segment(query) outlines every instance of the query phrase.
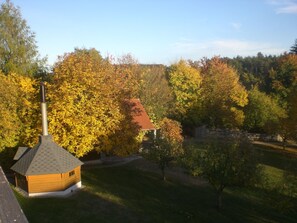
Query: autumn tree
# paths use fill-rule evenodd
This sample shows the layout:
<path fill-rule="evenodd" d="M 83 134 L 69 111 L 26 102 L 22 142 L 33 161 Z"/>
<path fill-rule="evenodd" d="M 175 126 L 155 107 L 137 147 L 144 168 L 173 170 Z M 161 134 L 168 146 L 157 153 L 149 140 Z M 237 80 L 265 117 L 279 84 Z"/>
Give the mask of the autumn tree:
<path fill-rule="evenodd" d="M 218 57 L 215 57 L 210 60 L 203 61 L 202 72 L 203 76 L 202 89 L 201 95 L 203 96 L 202 104 L 203 110 L 203 119 L 206 124 L 212 127 L 238 127 L 242 125 L 244 120 L 244 116 L 243 107 L 248 103 L 247 92 L 244 87 L 240 84 L 239 79 L 237 72 L 233 68 L 229 66 Z"/>
<path fill-rule="evenodd" d="M 17 145 L 21 123 L 17 113 L 18 105 L 18 94 L 16 86 L 11 82 L 7 76 L 0 72 L 0 80 L 1 78 L 0 87 L 0 152 L 7 147 L 13 147 Z"/>
<path fill-rule="evenodd" d="M 170 162 L 171 162 L 183 154 L 183 149 L 182 144 L 183 140 L 181 126 L 178 122 L 164 117 L 160 124 L 160 128 L 159 133 L 153 147 L 148 151 L 148 158 L 152 160 L 158 164 L 162 172 L 162 176 L 163 180 L 166 180 L 165 173 L 165 169 L 169 166 Z"/>
<path fill-rule="evenodd" d="M 41 118 L 39 98 L 39 90 L 38 86 L 39 86 L 38 82 L 32 77 L 22 76 L 14 74 L 9 75 L 11 80 L 14 82 L 18 90 L 18 98 L 19 102 L 18 109 L 18 115 L 21 122 L 20 140 L 19 144 L 26 146 L 31 146 L 35 145 L 38 141 L 38 136 L 41 132 Z"/>
<path fill-rule="evenodd" d="M 148 66 L 143 66 L 142 70 L 143 70 L 141 77 L 141 84 L 139 94 L 142 103 L 150 117 L 156 124 L 169 114 L 172 109 L 173 99 L 173 95 L 170 87 L 168 81 L 165 76 L 165 66 L 161 65 L 146 65 Z"/>
<path fill-rule="evenodd" d="M 259 52 L 256 56 L 252 56 L 244 57 L 238 56 L 232 59 L 228 58 L 223 58 L 223 60 L 227 62 L 227 64 L 233 67 L 237 72 L 240 77 L 240 82 L 244 85 L 247 90 L 251 90 L 253 87 L 258 86 L 259 90 L 266 93 L 266 94 L 270 94 L 271 92 L 270 80 L 269 76 L 270 70 L 275 68 L 278 57 L 270 55 L 266 56 Z"/>
<path fill-rule="evenodd" d="M 30 76 L 34 75 L 41 71 L 44 67 L 45 59 L 39 59 L 37 47 L 35 38 L 35 34 L 31 31 L 25 20 L 23 19 L 19 8 L 14 6 L 10 0 L 6 0 L 6 2 L 2 3 L 0 11 L 0 67 L 1 71 L 5 74 L 13 73 Z"/>
<path fill-rule="evenodd" d="M 21 145 L 32 146 L 37 142 L 38 138 L 38 125 L 40 124 L 38 116 L 39 116 L 39 105 L 37 101 L 37 94 L 36 83 L 34 79 L 29 77 L 22 76 L 14 74 L 11 74 L 6 77 L 1 73 L 1 88 L 0 92 L 1 96 L 0 104 L 1 108 L 1 118 L 3 118 L 2 124 L 3 124 L 1 133 L 6 135 L 3 139 L 10 141 L 10 143 L 5 143 L 12 148 L 14 142 L 15 146 L 17 144 Z"/>
<path fill-rule="evenodd" d="M 116 62 L 112 61 L 110 62 L 114 62 L 114 66 L 115 72 L 117 76 L 117 80 L 121 83 L 120 84 L 121 93 L 125 95 L 126 99 L 133 98 L 139 98 L 139 93 L 141 82 L 140 84 L 141 72 L 141 68 L 137 60 L 130 54 L 126 54 L 116 59 L 118 60 L 114 61 Z"/>
<path fill-rule="evenodd" d="M 270 74 L 270 81 L 271 87 L 273 90 L 273 92 L 279 99 L 283 104 L 285 108 L 288 98 L 293 90 L 297 87 L 297 55 L 295 54 L 286 54 L 279 58 L 277 65 L 275 69 L 271 69 Z"/>
<path fill-rule="evenodd" d="M 118 125 L 118 127 L 113 133 L 108 136 L 110 144 L 108 143 L 109 148 L 105 149 L 114 155 L 122 156 L 126 156 L 137 153 L 140 149 L 143 137 L 143 133 L 140 128 L 138 124 L 134 122 L 132 115 L 134 111 L 134 103 L 129 100 L 123 100 L 120 104 L 120 110 L 122 117 Z"/>
<path fill-rule="evenodd" d="M 270 126 L 275 125 L 279 125 L 282 118 L 286 118 L 286 112 L 278 103 L 273 97 L 268 95 L 263 92 L 259 91 L 260 90 L 256 87 L 248 92 L 248 105 L 244 109 L 245 117 L 244 124 L 244 128 L 249 131 L 256 132 L 263 132 L 268 131 Z"/>
<path fill-rule="evenodd" d="M 60 145 L 78 157 L 82 156 L 95 148 L 98 152 L 107 148 L 110 149 L 111 142 L 108 136 L 114 133 L 123 117 L 121 113 L 119 104 L 121 99 L 118 98 L 119 90 L 115 85 L 117 83 L 112 66 L 107 59 L 103 59 L 98 51 L 94 49 L 87 50 L 85 49 L 76 49 L 74 52 L 66 54 L 55 64 L 53 79 L 48 89 L 48 93 L 50 101 L 49 106 L 49 131 Z"/>
<path fill-rule="evenodd" d="M 178 63 L 171 65 L 168 69 L 167 74 L 170 85 L 172 89 L 175 100 L 175 105 L 174 105 L 176 117 L 182 122 L 194 124 L 198 122 L 199 118 L 199 113 L 197 112 L 191 113 L 192 110 L 199 108 L 200 99 L 201 93 L 201 85 L 202 79 L 199 70 L 192 67 L 184 60 L 180 60 Z"/>
<path fill-rule="evenodd" d="M 219 211 L 222 207 L 222 195 L 225 188 L 235 186 L 243 187 L 244 186 L 253 184 L 257 182 L 261 173 L 261 169 L 257 163 L 256 156 L 251 144 L 246 140 L 241 138 L 227 139 L 222 140 L 217 138 L 210 138 L 203 143 L 199 143 L 194 147 L 189 147 L 186 151 L 186 165 L 192 174 L 203 177 L 208 180 L 208 181 L 214 189 L 216 193 L 216 204 Z"/>

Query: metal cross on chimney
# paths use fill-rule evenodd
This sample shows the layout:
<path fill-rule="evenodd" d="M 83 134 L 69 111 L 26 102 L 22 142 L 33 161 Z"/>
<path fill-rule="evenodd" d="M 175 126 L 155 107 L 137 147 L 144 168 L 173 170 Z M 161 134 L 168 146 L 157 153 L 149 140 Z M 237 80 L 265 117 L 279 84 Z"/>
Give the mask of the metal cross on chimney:
<path fill-rule="evenodd" d="M 41 104 L 42 121 L 42 134 L 43 136 L 47 136 L 48 134 L 48 130 L 47 113 L 46 101 L 45 92 L 45 85 L 42 81 L 40 84 L 40 88 Z"/>

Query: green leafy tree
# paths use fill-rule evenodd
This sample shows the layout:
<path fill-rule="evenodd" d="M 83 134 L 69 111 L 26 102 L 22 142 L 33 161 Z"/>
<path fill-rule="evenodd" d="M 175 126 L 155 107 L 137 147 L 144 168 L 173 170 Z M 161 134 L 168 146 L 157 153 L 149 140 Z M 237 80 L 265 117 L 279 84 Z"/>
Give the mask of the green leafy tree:
<path fill-rule="evenodd" d="M 219 211 L 222 207 L 222 195 L 225 188 L 235 186 L 246 186 L 255 183 L 259 178 L 261 170 L 257 163 L 253 148 L 249 142 L 243 139 L 227 139 L 221 140 L 212 138 L 207 141 L 189 149 L 186 153 L 186 164 L 191 172 L 195 175 L 201 176 L 208 180 L 215 190 L 217 199 L 216 203 Z"/>
<path fill-rule="evenodd" d="M 271 77 L 270 83 L 273 90 L 273 92 L 279 99 L 283 104 L 283 107 L 286 107 L 286 105 L 288 98 L 293 90 L 296 88 L 297 84 L 297 55 L 295 54 L 286 54 L 279 58 L 277 65 L 275 69 L 271 69 L 270 74 L 270 79 Z"/>
<path fill-rule="evenodd" d="M 257 86 L 248 92 L 248 105 L 244 109 L 245 117 L 244 124 L 244 128 L 249 131 L 256 132 L 264 132 L 268 130 L 267 127 L 273 123 L 275 125 L 279 124 L 282 118 L 286 117 L 286 112 L 278 103 L 275 99 L 268 95 L 263 92 L 259 91 Z"/>
<path fill-rule="evenodd" d="M 30 29 L 25 20 L 23 19 L 19 8 L 15 7 L 11 1 L 7 0 L 6 2 L 2 3 L 0 11 L 0 68 L 4 74 L 15 73 L 22 75 L 31 76 L 40 73 L 44 66 L 45 59 L 41 60 L 38 57 L 38 52 L 36 43 L 35 39 L 35 35 Z"/>
<path fill-rule="evenodd" d="M 169 166 L 170 162 L 171 162 L 183 154 L 183 148 L 182 146 L 183 138 L 181 134 L 182 131 L 181 126 L 178 122 L 167 118 L 164 118 L 160 124 L 160 128 L 159 133 L 153 147 L 148 151 L 148 158 L 152 160 L 158 164 L 162 172 L 162 176 L 163 180 L 166 180 L 165 173 L 165 169 Z"/>
<path fill-rule="evenodd" d="M 271 69 L 275 69 L 276 63 L 279 57 L 270 55 L 265 57 L 262 53 L 258 53 L 257 56 L 252 56 L 244 57 L 238 56 L 232 59 L 228 58 L 224 58 L 222 59 L 235 69 L 236 69 L 240 77 L 240 82 L 244 85 L 246 89 L 250 90 L 257 85 L 260 91 L 270 94 L 272 90 L 271 88 L 269 74 Z"/>
<path fill-rule="evenodd" d="M 229 66 L 218 57 L 215 57 L 210 60 L 203 61 L 202 72 L 203 75 L 202 90 L 201 94 L 203 97 L 202 103 L 204 123 L 212 127 L 224 127 L 229 128 L 238 127 L 242 125 L 244 120 L 244 114 L 243 110 L 244 106 L 248 104 L 247 92 L 244 88 L 239 81 L 239 77 L 237 73 L 233 68 Z"/>
<path fill-rule="evenodd" d="M 177 119 L 184 123 L 190 124 L 194 124 L 198 123 L 200 119 L 199 112 L 190 112 L 195 109 L 195 110 L 199 108 L 200 99 L 201 93 L 201 86 L 202 78 L 200 74 L 200 71 L 194 68 L 185 61 L 181 59 L 179 62 L 170 66 L 167 71 L 168 80 L 172 89 L 175 100 L 175 104 L 174 106 Z"/>
<path fill-rule="evenodd" d="M 150 65 L 143 67 L 143 70 L 141 80 L 141 85 L 139 93 L 140 98 L 142 103 L 150 117 L 154 122 L 156 124 L 169 114 L 172 107 L 173 101 L 173 95 L 170 87 L 168 81 L 165 76 L 165 66 L 161 65 Z"/>
<path fill-rule="evenodd" d="M 275 125 L 271 127 L 273 127 L 273 131 L 281 136 L 283 149 L 285 149 L 287 145 L 288 140 L 297 140 L 297 87 L 296 89 L 292 91 L 290 96 L 288 97 L 287 110 L 287 114 L 285 117 L 281 118 L 279 125 Z"/>

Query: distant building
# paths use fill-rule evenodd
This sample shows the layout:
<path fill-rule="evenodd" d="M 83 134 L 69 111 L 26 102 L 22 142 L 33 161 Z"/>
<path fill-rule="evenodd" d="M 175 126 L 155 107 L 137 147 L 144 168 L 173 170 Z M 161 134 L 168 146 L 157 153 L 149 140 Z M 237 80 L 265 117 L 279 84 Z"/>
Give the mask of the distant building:
<path fill-rule="evenodd" d="M 141 130 L 148 131 L 156 131 L 156 129 L 153 123 L 151 122 L 149 117 L 147 113 L 144 108 L 139 99 L 130 99 L 129 102 L 131 103 L 132 107 L 132 113 L 133 121 L 139 126 Z"/>
<path fill-rule="evenodd" d="M 140 130 L 141 131 L 145 131 L 145 134 L 143 139 L 141 148 L 139 149 L 140 153 L 141 151 L 145 151 L 151 148 L 153 141 L 156 137 L 157 131 L 157 129 L 151 121 L 145 109 L 141 103 L 139 99 L 130 99 L 129 102 L 131 103 L 132 107 L 132 114 L 133 122 L 135 123 L 139 126 Z"/>

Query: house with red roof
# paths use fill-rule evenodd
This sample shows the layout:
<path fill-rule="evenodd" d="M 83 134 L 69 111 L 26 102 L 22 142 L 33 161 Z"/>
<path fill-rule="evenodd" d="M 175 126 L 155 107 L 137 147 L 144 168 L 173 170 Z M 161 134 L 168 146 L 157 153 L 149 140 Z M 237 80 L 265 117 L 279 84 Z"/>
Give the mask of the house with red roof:
<path fill-rule="evenodd" d="M 156 129 L 154 125 L 151 121 L 145 109 L 141 103 L 139 99 L 130 99 L 130 103 L 132 104 L 132 113 L 133 121 L 139 126 L 141 130 L 148 131 L 156 131 Z"/>

